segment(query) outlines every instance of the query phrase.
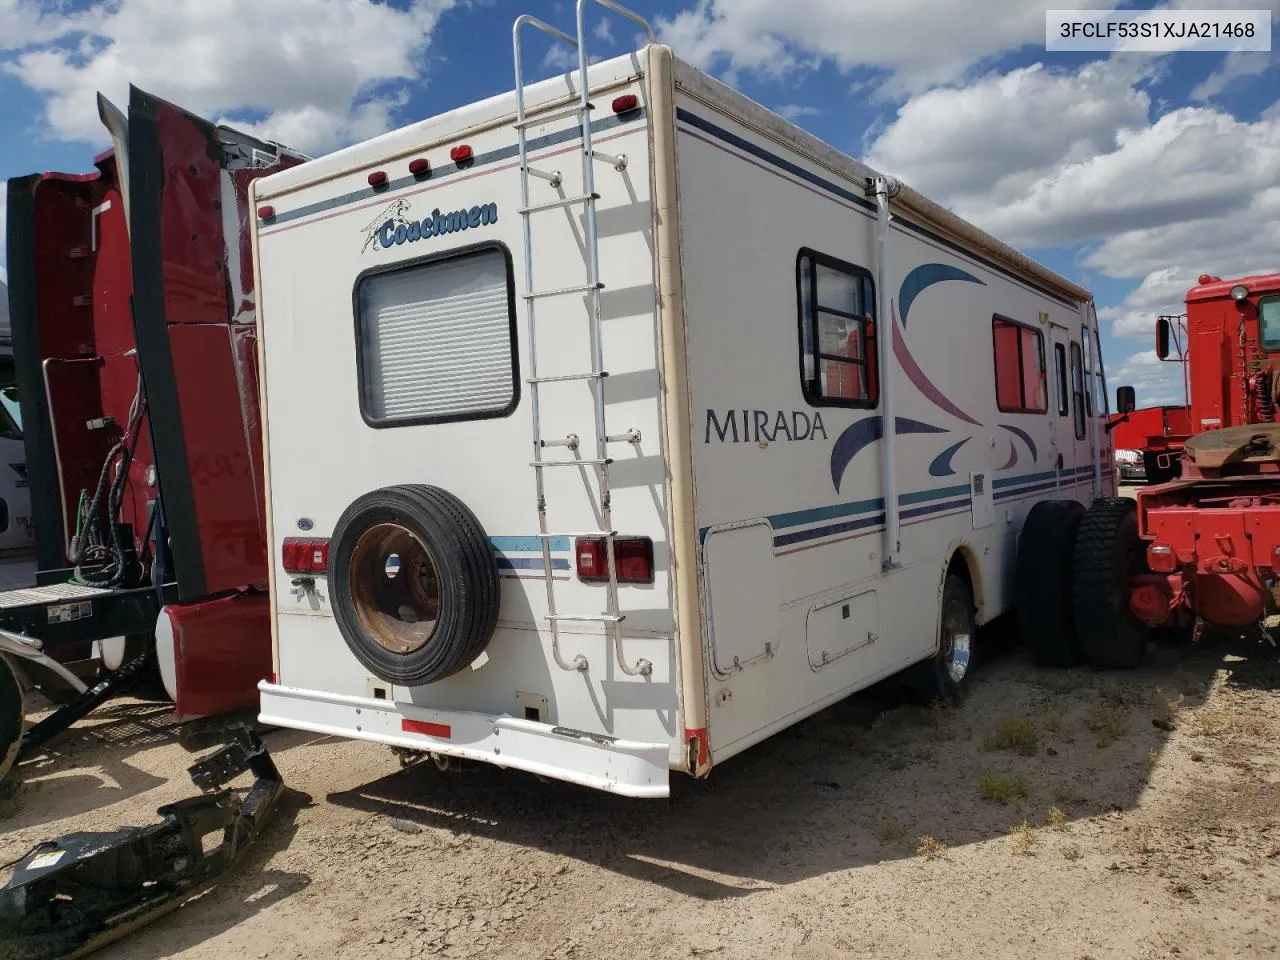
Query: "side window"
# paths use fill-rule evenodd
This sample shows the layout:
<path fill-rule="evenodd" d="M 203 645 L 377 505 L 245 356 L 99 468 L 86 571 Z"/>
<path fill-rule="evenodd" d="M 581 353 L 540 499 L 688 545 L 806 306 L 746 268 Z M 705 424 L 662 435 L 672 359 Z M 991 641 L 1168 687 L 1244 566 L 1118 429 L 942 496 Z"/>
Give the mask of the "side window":
<path fill-rule="evenodd" d="M 1044 413 L 1048 410 L 1046 369 L 1043 336 L 1039 330 L 996 315 L 992 319 L 997 405 L 1002 412 L 1031 413 Z"/>
<path fill-rule="evenodd" d="M 1081 348 L 1078 342 L 1072 341 L 1070 345 L 1070 356 L 1071 368 L 1070 372 L 1071 382 L 1072 405 L 1074 414 L 1074 429 L 1076 440 L 1083 440 L 1085 436 L 1085 420 L 1086 416 L 1084 404 L 1085 396 Z"/>
<path fill-rule="evenodd" d="M 369 274 L 358 280 L 355 295 L 358 364 L 361 410 L 367 422 L 376 427 L 497 417 L 511 413 L 518 401 L 514 286 L 510 257 L 504 247 L 492 245 Z"/>
<path fill-rule="evenodd" d="M 1273 352 L 1280 351 L 1280 298 L 1272 297 L 1260 301 L 1258 305 L 1259 324 L 1263 349 L 1267 352 Z"/>
<path fill-rule="evenodd" d="M 1067 378 L 1067 370 L 1066 351 L 1064 345 L 1060 343 L 1054 344 L 1055 362 L 1057 409 L 1059 416 L 1065 417 L 1068 413 Z"/>
<path fill-rule="evenodd" d="M 874 408 L 878 401 L 877 360 L 875 334 L 875 295 L 872 277 L 866 269 L 808 250 L 800 250 L 797 261 L 797 286 L 800 333 L 802 387 L 805 398 L 811 405 L 832 405 Z"/>
<path fill-rule="evenodd" d="M 1091 327 L 1091 335 L 1095 349 L 1096 363 L 1094 374 L 1094 383 L 1097 399 L 1095 404 L 1099 417 L 1109 417 L 1109 399 L 1107 394 L 1100 342 L 1095 318 Z"/>

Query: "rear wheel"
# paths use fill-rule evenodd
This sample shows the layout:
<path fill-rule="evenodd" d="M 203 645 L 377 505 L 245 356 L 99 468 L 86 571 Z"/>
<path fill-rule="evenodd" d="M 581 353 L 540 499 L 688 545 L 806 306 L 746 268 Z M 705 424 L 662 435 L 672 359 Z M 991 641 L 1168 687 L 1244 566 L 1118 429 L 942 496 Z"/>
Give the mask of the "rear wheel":
<path fill-rule="evenodd" d="M 939 625 L 938 650 L 931 658 L 913 666 L 909 680 L 910 687 L 918 697 L 926 702 L 941 701 L 958 703 L 968 691 L 972 663 L 973 643 L 976 628 L 972 591 L 964 579 L 952 573 L 947 573 L 942 596 Z"/>
<path fill-rule="evenodd" d="M 0 654 L 0 781 L 7 775 L 16 761 L 20 749 L 25 716 L 25 708 L 23 686 L 16 667 L 8 657 Z"/>
<path fill-rule="evenodd" d="M 1085 509 L 1079 502 L 1071 500 L 1053 500 L 1036 503 L 1027 515 L 1018 539 L 1015 596 L 1020 635 L 1038 664 L 1067 667 L 1082 663 L 1085 657 L 1077 635 L 1072 605 L 1071 580 L 1075 536 Z"/>
<path fill-rule="evenodd" d="M 1140 665 L 1144 657 L 1149 635 L 1149 629 L 1133 615 L 1129 603 L 1130 586 L 1136 575 L 1147 571 L 1143 543 L 1138 533 L 1135 501 L 1127 498 L 1099 498 L 1082 517 L 1076 536 L 1073 561 L 1072 598 L 1076 627 L 1083 651 L 1089 662 L 1100 668 L 1131 668 Z"/>

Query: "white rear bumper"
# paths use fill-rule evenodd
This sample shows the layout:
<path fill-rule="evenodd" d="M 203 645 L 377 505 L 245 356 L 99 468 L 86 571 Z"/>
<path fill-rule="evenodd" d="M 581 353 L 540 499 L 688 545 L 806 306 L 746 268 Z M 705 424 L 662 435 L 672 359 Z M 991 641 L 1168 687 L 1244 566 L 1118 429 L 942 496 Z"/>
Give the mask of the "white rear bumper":
<path fill-rule="evenodd" d="M 264 723 L 322 734 L 377 742 L 511 768 L 632 797 L 655 798 L 668 797 L 670 744 L 621 740 L 512 717 L 471 712 L 424 709 L 411 704 L 347 696 L 283 686 L 261 681 L 260 720 Z"/>

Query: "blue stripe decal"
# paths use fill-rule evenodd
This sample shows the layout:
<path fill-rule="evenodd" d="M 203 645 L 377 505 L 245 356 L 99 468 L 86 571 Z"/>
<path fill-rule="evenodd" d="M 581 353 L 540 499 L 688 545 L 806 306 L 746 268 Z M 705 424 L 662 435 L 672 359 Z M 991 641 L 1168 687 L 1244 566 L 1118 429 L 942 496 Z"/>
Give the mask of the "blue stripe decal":
<path fill-rule="evenodd" d="M 1050 491 L 1056 488 L 1059 484 L 1056 481 L 1028 487 L 1022 487 L 1005 491 L 994 495 L 993 500 L 998 501 L 1017 498 L 1030 495 L 1039 492 Z"/>
<path fill-rule="evenodd" d="M 809 509 L 771 516 L 767 518 L 773 528 L 778 529 L 840 517 L 860 514 L 873 510 L 880 510 L 884 508 L 884 498 L 877 498 L 866 500 Z"/>
<path fill-rule="evenodd" d="M 1056 480 L 1057 474 L 1055 470 L 1049 472 L 998 479 L 994 481 L 992 485 L 993 489 L 997 489 L 1047 480 Z"/>
<path fill-rule="evenodd" d="M 886 516 L 882 513 L 877 513 L 869 516 L 839 524 L 830 525 L 778 536 L 774 538 L 774 547 L 780 547 L 810 540 L 880 525 L 884 523 Z"/>
<path fill-rule="evenodd" d="M 801 167 L 756 145 L 733 133 L 681 108 L 677 108 L 677 118 L 733 146 L 793 175 L 870 211 L 876 211 L 876 204 Z"/>
<path fill-rule="evenodd" d="M 524 570 L 536 570 L 541 571 L 545 570 L 542 557 L 515 558 L 497 557 L 496 564 L 499 569 Z M 552 563 L 553 570 L 571 570 L 568 560 L 561 558 L 553 558 Z"/>
<path fill-rule="evenodd" d="M 725 142 L 807 182 L 870 211 L 876 211 L 875 204 L 841 186 L 808 171 L 684 109 L 677 108 L 677 118 Z M 1028 287 L 1064 306 L 1072 308 L 1077 304 L 1047 289 L 1036 281 L 1020 276 L 1011 270 L 993 262 L 895 213 L 894 222 L 911 231 L 976 262 L 991 270 Z"/>
<path fill-rule="evenodd" d="M 968 483 L 949 487 L 900 495 L 898 499 L 900 505 L 919 503 L 946 497 L 953 497 L 961 495 L 968 496 L 970 489 Z"/>
<path fill-rule="evenodd" d="M 537 537 L 501 536 L 489 537 L 492 548 L 497 551 L 508 553 L 541 553 L 541 540 Z M 570 549 L 569 540 L 565 537 L 554 537 L 549 540 L 551 551 L 566 551 Z"/>
<path fill-rule="evenodd" d="M 903 519 L 908 519 L 919 516 L 942 512 L 953 509 L 968 508 L 972 501 L 966 496 L 965 498 L 902 511 L 899 516 Z"/>
<path fill-rule="evenodd" d="M 462 172 L 519 157 L 518 145 L 512 145 L 477 155 L 460 167 L 454 162 L 431 168 L 430 174 L 420 177 L 412 175 L 395 179 L 378 188 L 368 187 L 343 195 L 306 205 L 290 211 L 277 213 L 268 221 L 259 221 L 259 225 L 265 229 L 318 213 L 366 200 L 374 199 L 414 185 L 429 185 Z M 528 154 L 582 138 L 581 128 L 576 126 L 527 141 Z M 645 117 L 645 109 L 640 107 L 623 115 L 606 117 L 591 123 L 593 135 Z"/>

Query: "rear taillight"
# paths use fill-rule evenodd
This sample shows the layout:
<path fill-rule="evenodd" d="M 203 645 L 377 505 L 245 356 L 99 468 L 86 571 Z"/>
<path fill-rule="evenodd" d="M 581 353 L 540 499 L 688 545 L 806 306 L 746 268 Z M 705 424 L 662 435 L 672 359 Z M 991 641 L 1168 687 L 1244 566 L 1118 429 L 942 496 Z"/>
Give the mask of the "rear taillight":
<path fill-rule="evenodd" d="M 285 571 L 290 574 L 323 574 L 327 571 L 329 550 L 329 541 L 325 539 L 312 539 L 286 538 L 282 545 L 282 558 Z"/>
<path fill-rule="evenodd" d="M 653 544 L 650 538 L 614 538 L 614 552 L 616 576 L 618 583 L 649 584 L 654 582 Z M 576 541 L 575 550 L 576 565 L 579 578 L 582 582 L 596 583 L 607 582 L 609 578 L 607 544 L 605 538 L 581 538 Z"/>
<path fill-rule="evenodd" d="M 1148 566 L 1153 572 L 1162 573 L 1173 573 L 1177 568 L 1178 564 L 1173 548 L 1167 544 L 1153 543 L 1148 547 L 1147 554 Z"/>

